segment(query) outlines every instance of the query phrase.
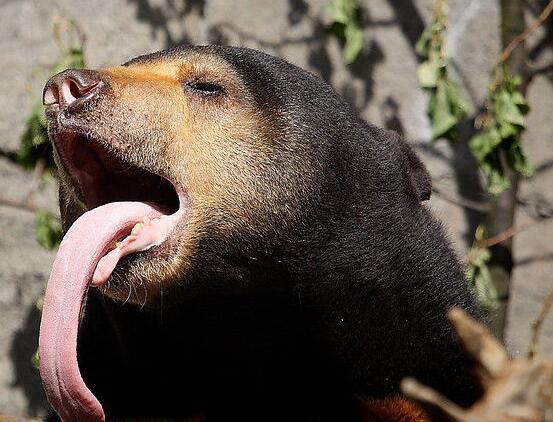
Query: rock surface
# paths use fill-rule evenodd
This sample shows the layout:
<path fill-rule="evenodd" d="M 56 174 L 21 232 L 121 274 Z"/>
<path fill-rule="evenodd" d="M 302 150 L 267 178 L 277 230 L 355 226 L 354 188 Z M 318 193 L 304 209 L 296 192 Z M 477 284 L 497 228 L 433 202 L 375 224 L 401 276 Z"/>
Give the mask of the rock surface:
<path fill-rule="evenodd" d="M 71 0 L 7 0 L 0 3 L 0 27 L 4 29 L 0 42 L 0 164 L 0 334 L 0 413 L 32 416 L 43 415 L 45 404 L 37 374 L 30 364 L 36 346 L 39 316 L 35 303 L 43 290 L 54 254 L 39 247 L 35 240 L 34 217 L 31 212 L 7 205 L 7 201 L 23 202 L 30 197 L 32 203 L 56 210 L 56 197 L 53 185 L 37 189 L 32 175 L 23 171 L 10 160 L 17 149 L 25 118 L 40 95 L 50 64 L 56 59 L 57 49 L 52 36 L 52 21 L 58 17 L 75 19 L 86 35 L 87 63 L 92 68 L 121 63 L 135 56 L 180 43 L 223 43 L 248 46 L 281 56 L 320 75 L 353 103 L 367 120 L 403 133 L 415 146 L 430 170 L 438 192 L 429 204 L 449 229 L 453 243 L 460 256 L 465 256 L 475 227 L 482 219 L 482 214 L 459 207 L 457 198 L 466 197 L 477 201 L 482 198 L 482 182 L 475 174 L 473 160 L 462 142 L 453 147 L 444 142 L 429 144 L 430 128 L 426 113 L 427 95 L 419 89 L 415 73 L 418 61 L 414 51 L 414 44 L 431 15 L 432 0 L 379 0 L 363 1 L 366 42 L 361 56 L 354 65 L 344 66 L 338 42 L 326 31 L 325 0 L 291 0 L 278 2 L 266 0 L 215 1 L 119 0 L 99 3 Z M 488 81 L 488 74 L 498 54 L 498 0 L 450 0 L 448 42 L 454 76 L 476 109 L 481 105 Z M 553 220 L 531 227 L 515 237 L 516 264 L 508 318 L 507 345 L 513 354 L 525 353 L 530 333 L 530 325 L 553 281 L 553 224 Z M 522 184 L 521 199 L 530 204 L 517 213 L 517 221 L 524 224 L 535 207 L 545 203 L 553 204 L 553 159 L 551 114 L 552 80 L 539 76 L 529 88 L 529 101 L 532 106 L 525 141 L 530 159 L 537 168 L 535 178 Z M 553 314 L 545 322 L 540 353 L 553 355 Z M 550 48 L 542 53 L 540 61 L 553 55 Z"/>

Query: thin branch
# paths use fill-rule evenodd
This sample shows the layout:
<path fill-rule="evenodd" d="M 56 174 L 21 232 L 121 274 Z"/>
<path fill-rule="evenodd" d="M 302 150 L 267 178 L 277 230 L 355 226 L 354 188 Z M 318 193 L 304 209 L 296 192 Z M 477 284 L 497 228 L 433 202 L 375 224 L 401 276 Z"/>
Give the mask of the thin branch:
<path fill-rule="evenodd" d="M 532 337 L 529 348 L 528 353 L 528 358 L 533 358 L 537 350 L 537 346 L 539 339 L 540 334 L 543 323 L 547 315 L 551 309 L 553 305 L 553 287 L 545 299 L 545 300 L 537 317 L 532 324 Z"/>
<path fill-rule="evenodd" d="M 431 191 L 445 201 L 464 208 L 479 212 L 485 213 L 489 211 L 489 206 L 486 204 L 463 197 L 458 197 L 444 193 L 440 188 L 433 187 Z"/>
<path fill-rule="evenodd" d="M 534 32 L 549 16 L 553 10 L 553 0 L 551 0 L 538 17 L 527 29 L 512 40 L 503 51 L 500 56 L 500 62 L 504 62 L 508 59 L 512 52 Z"/>
<path fill-rule="evenodd" d="M 512 226 L 501 232 L 489 238 L 483 240 L 478 244 L 482 248 L 488 248 L 495 245 L 500 243 L 513 237 L 519 233 L 535 225 L 548 220 L 553 217 L 553 214 L 549 212 L 535 216 L 529 216 L 532 220 L 524 224 L 516 226 Z M 517 203 L 524 206 L 528 206 L 528 201 L 518 200 L 517 199 Z"/>
<path fill-rule="evenodd" d="M 525 224 L 517 226 L 512 226 L 496 235 L 486 239 L 482 240 L 478 245 L 482 248 L 488 248 L 498 244 L 511 238 L 523 231 L 544 220 L 533 220 Z"/>
<path fill-rule="evenodd" d="M 517 226 L 512 226 L 496 235 L 489 238 L 484 239 L 477 243 L 480 249 L 486 249 L 498 244 L 511 238 L 523 231 L 531 227 L 536 224 L 541 223 L 547 219 L 535 219 L 525 224 Z M 480 253 L 478 251 L 471 248 L 465 258 L 465 262 L 470 263 L 474 260 L 473 259 Z"/>
<path fill-rule="evenodd" d="M 38 211 L 38 207 L 35 205 L 26 201 L 15 201 L 7 199 L 1 198 L 0 199 L 0 207 L 8 207 L 13 208 L 24 211 L 35 213 Z"/>

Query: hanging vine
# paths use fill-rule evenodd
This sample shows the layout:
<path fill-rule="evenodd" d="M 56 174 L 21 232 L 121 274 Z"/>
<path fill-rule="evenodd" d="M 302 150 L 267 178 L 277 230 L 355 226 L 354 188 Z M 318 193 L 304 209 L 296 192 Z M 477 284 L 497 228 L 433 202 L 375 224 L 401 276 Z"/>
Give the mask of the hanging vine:
<path fill-rule="evenodd" d="M 525 117 L 529 110 L 529 106 L 521 89 L 522 79 L 521 75 L 513 75 L 509 70 L 507 62 L 512 52 L 550 16 L 553 11 L 553 0 L 551 0 L 528 28 L 512 40 L 503 51 L 500 56 L 497 64 L 493 70 L 484 112 L 475 120 L 475 126 L 481 131 L 471 139 L 469 144 L 472 152 L 477 159 L 487 178 L 487 189 L 491 194 L 496 195 L 509 188 L 510 184 L 505 174 L 507 168 L 527 177 L 533 175 L 533 168 L 526 156 L 521 143 L 521 138 L 526 126 L 526 121 Z"/>
<path fill-rule="evenodd" d="M 500 303 L 498 293 L 493 283 L 492 276 L 488 267 L 488 263 L 491 257 L 491 253 L 486 243 L 486 231 L 483 226 L 479 226 L 475 232 L 475 239 L 467 257 L 467 275 L 469 286 L 481 308 L 484 313 L 489 314 L 498 308 Z"/>
<path fill-rule="evenodd" d="M 484 113 L 477 117 L 475 124 L 479 131 L 469 142 L 470 149 L 477 160 L 487 179 L 487 189 L 492 195 L 496 195 L 508 188 L 510 184 L 505 172 L 506 167 L 527 177 L 532 175 L 533 170 L 524 152 L 521 142 L 521 136 L 526 127 L 525 115 L 529 112 L 529 107 L 524 96 L 520 90 L 522 80 L 520 76 L 511 74 L 503 60 L 493 71 Z"/>
<path fill-rule="evenodd" d="M 418 66 L 417 73 L 420 86 L 429 92 L 430 96 L 427 112 L 432 124 L 432 139 L 444 138 L 454 140 L 457 136 L 456 125 L 465 118 L 470 110 L 468 102 L 461 96 L 458 86 L 448 75 L 448 59 L 444 37 L 446 27 L 445 0 L 437 0 L 434 7 L 432 21 L 426 28 L 416 45 L 416 52 L 425 60 Z"/>

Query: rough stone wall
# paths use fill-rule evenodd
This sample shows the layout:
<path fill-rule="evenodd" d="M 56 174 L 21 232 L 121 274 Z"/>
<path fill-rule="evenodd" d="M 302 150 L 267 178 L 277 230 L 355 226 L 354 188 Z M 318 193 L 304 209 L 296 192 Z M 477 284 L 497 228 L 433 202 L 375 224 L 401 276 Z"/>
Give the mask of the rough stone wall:
<path fill-rule="evenodd" d="M 482 201 L 482 182 L 475 174 L 475 165 L 463 141 L 453 147 L 444 142 L 429 144 L 430 126 L 425 113 L 427 97 L 418 87 L 415 71 L 418 63 L 413 47 L 431 14 L 433 0 L 363 0 L 366 45 L 358 61 L 349 67 L 343 64 L 338 42 L 326 32 L 325 0 L 206 0 L 180 1 L 158 0 L 115 0 L 107 2 L 91 2 L 80 0 L 5 0 L 0 3 L 0 76 L 0 249 L 0 412 L 23 415 L 41 415 L 45 407 L 37 372 L 30 366 L 30 359 L 36 347 L 39 316 L 34 304 L 43 290 L 54 254 L 41 249 L 34 240 L 34 218 L 32 213 L 7 205 L 6 201 L 24 201 L 29 195 L 33 203 L 56 211 L 56 195 L 52 186 L 36 190 L 34 176 L 19 169 L 9 158 L 16 152 L 25 117 L 40 94 L 47 75 L 45 71 L 56 57 L 57 50 L 52 37 L 52 21 L 57 16 L 75 19 L 86 35 L 87 64 L 93 68 L 121 63 L 135 56 L 180 43 L 223 43 L 248 46 L 278 55 L 321 76 L 352 102 L 366 120 L 402 132 L 415 146 L 430 170 L 437 190 L 429 205 L 448 227 L 456 249 L 461 257 L 465 255 L 475 226 L 483 219 L 481 213 L 465 209 L 455 203 L 455 198 L 466 197 L 474 201 Z M 476 109 L 483 103 L 489 72 L 498 54 L 498 0 L 450 0 L 448 42 L 455 76 Z M 529 326 L 553 280 L 553 220 L 535 226 L 518 235 L 515 240 L 516 262 L 508 322 L 507 343 L 514 355 L 525 352 L 529 336 Z M 536 177 L 521 186 L 521 198 L 534 205 L 543 200 L 553 203 L 553 126 L 551 122 L 553 80 L 539 76 L 530 87 L 529 100 L 532 105 L 525 142 L 531 160 L 537 167 Z M 553 355 L 553 319 L 552 315 L 546 322 L 541 345 L 542 353 Z M 518 212 L 517 219 L 523 223 L 528 220 L 529 205 Z M 551 60 L 553 53 L 550 47 L 540 55 L 540 60 Z M 469 122 L 463 132 L 471 131 Z"/>

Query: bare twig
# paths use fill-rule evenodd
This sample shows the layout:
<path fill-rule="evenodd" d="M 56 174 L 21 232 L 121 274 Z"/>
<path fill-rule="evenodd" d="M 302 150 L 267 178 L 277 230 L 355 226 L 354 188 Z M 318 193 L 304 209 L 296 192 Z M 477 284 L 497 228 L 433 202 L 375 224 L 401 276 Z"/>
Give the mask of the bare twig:
<path fill-rule="evenodd" d="M 480 240 L 477 244 L 478 248 L 471 248 L 467 254 L 465 258 L 465 263 L 471 264 L 480 254 L 482 249 L 486 249 L 498 244 L 513 237 L 519 233 L 540 222 L 545 220 L 532 220 L 526 224 L 517 226 L 512 226 L 500 233 L 492 237 Z"/>
<path fill-rule="evenodd" d="M 0 207 L 8 207 L 17 209 L 28 212 L 35 213 L 37 212 L 38 208 L 37 206 L 27 201 L 15 201 L 3 198 L 0 198 Z"/>
<path fill-rule="evenodd" d="M 484 213 L 490 209 L 487 204 L 476 201 L 463 197 L 455 197 L 446 193 L 442 190 L 434 186 L 431 191 L 444 200 L 460 207 Z"/>
<path fill-rule="evenodd" d="M 553 211 L 548 204 L 546 209 L 542 211 L 538 210 L 537 215 L 528 215 L 532 220 L 524 224 L 516 226 L 512 226 L 492 237 L 479 241 L 478 245 L 480 249 L 486 249 L 509 239 L 535 225 L 545 221 L 553 217 Z M 468 263 L 471 263 L 474 258 L 477 257 L 480 251 L 471 249 L 464 260 Z M 520 199 L 516 202 L 523 206 L 528 207 L 532 204 L 527 200 Z"/>
<path fill-rule="evenodd" d="M 512 52 L 534 32 L 549 16 L 553 10 L 553 0 L 551 0 L 538 17 L 527 29 L 512 40 L 503 51 L 500 56 L 500 61 L 504 62 L 508 59 Z"/>
<path fill-rule="evenodd" d="M 543 323 L 547 315 L 551 309 L 553 305 L 553 290 L 552 288 L 545 300 L 537 317 L 532 324 L 532 336 L 528 352 L 528 357 L 533 358 L 536 352 L 540 334 Z"/>
<path fill-rule="evenodd" d="M 500 233 L 489 238 L 483 240 L 478 244 L 482 248 L 488 248 L 498 244 L 513 237 L 519 233 L 544 220 L 533 220 L 525 224 L 516 226 L 512 226 Z"/>

